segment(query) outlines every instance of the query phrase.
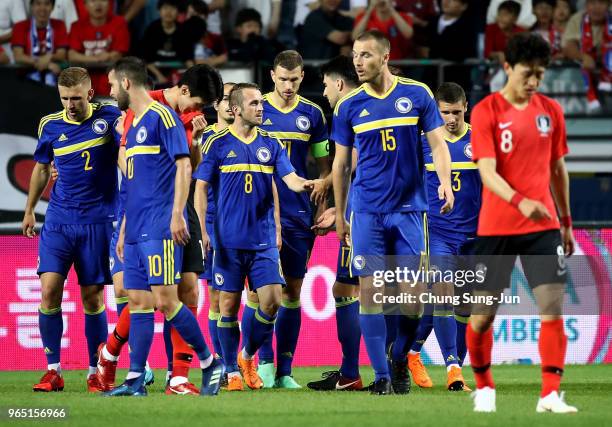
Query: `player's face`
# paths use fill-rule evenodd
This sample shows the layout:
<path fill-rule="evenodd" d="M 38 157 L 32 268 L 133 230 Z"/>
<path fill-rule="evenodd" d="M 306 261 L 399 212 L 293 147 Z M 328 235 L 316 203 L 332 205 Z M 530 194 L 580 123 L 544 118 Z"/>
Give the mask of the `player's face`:
<path fill-rule="evenodd" d="M 222 100 L 218 103 L 214 105 L 217 112 L 219 118 L 220 118 L 229 124 L 233 123 L 234 119 L 233 113 L 229 106 L 229 94 L 234 85 L 224 85 L 224 92 Z"/>
<path fill-rule="evenodd" d="M 88 12 L 91 17 L 95 19 L 101 19 L 107 16 L 109 5 L 109 0 L 86 0 L 85 4 Z"/>
<path fill-rule="evenodd" d="M 243 100 L 242 105 L 234 111 L 235 114 L 237 110 L 239 116 L 246 125 L 257 126 L 262 124 L 263 112 L 263 97 L 260 91 L 256 89 L 248 88 L 242 90 Z"/>
<path fill-rule="evenodd" d="M 178 105 L 180 113 L 187 113 L 192 112 L 201 111 L 205 104 L 202 98 L 198 96 L 191 96 L 191 94 L 188 85 L 182 85 L 180 88 L 180 93 L 178 99 Z"/>
<path fill-rule="evenodd" d="M 511 88 L 519 99 L 528 99 L 535 94 L 544 76 L 545 68 L 544 66 L 537 64 L 524 64 L 520 63 L 511 68 L 508 63 L 504 63 L 504 68 L 508 77 L 507 86 Z"/>
<path fill-rule="evenodd" d="M 32 16 L 39 22 L 48 22 L 50 16 L 53 9 L 53 6 L 50 0 L 34 0 L 31 7 Z"/>
<path fill-rule="evenodd" d="M 304 76 L 304 73 L 302 67 L 297 67 L 292 70 L 288 70 L 278 65 L 274 70 L 271 71 L 271 76 L 275 86 L 275 91 L 280 97 L 286 101 L 292 100 L 296 95 L 299 89 Z"/>
<path fill-rule="evenodd" d="M 360 82 L 369 82 L 375 80 L 381 73 L 385 65 L 388 61 L 389 56 L 389 52 L 384 52 L 382 47 L 374 40 L 369 39 L 362 41 L 355 41 L 353 47 L 353 63 Z"/>
<path fill-rule="evenodd" d="M 58 86 L 59 93 L 61 101 L 69 119 L 75 121 L 80 121 L 84 120 L 88 112 L 88 105 L 93 95 L 93 90 L 89 81 L 72 87 Z"/>
<path fill-rule="evenodd" d="M 464 128 L 464 117 L 467 110 L 467 103 L 462 102 L 450 103 L 440 101 L 438 104 L 439 109 L 445 124 L 447 131 L 452 134 L 459 134 Z"/>
<path fill-rule="evenodd" d="M 323 75 L 323 82 L 324 88 L 323 95 L 329 102 L 332 109 L 334 108 L 341 96 L 338 83 L 338 80 L 332 78 L 328 75 Z"/>
<path fill-rule="evenodd" d="M 123 111 L 128 110 L 130 102 L 129 94 L 126 89 L 122 86 L 122 82 L 119 81 L 118 76 L 112 69 L 108 74 L 108 78 L 111 89 L 110 92 L 110 96 L 117 101 L 118 108 Z"/>

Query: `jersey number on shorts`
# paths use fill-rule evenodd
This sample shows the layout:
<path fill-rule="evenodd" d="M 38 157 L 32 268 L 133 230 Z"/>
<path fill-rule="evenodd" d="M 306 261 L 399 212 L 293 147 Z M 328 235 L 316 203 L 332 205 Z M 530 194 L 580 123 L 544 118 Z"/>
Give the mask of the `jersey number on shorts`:
<path fill-rule="evenodd" d="M 452 189 L 454 192 L 458 192 L 462 189 L 461 188 L 460 171 L 452 171 L 452 178 L 453 176 L 452 185 Z"/>
<path fill-rule="evenodd" d="M 512 141 L 513 136 L 511 130 L 507 129 L 503 129 L 501 133 L 501 137 L 500 148 L 503 153 L 508 153 L 512 150 L 513 146 L 513 139 Z"/>
<path fill-rule="evenodd" d="M 245 193 L 250 194 L 252 191 L 253 187 L 252 180 L 252 176 L 250 173 L 246 173 L 245 176 L 245 180 L 244 189 Z"/>
<path fill-rule="evenodd" d="M 149 255 L 148 258 L 150 275 L 156 277 L 161 276 L 162 272 L 162 266 L 161 259 L 160 255 Z"/>
<path fill-rule="evenodd" d="M 392 135 L 393 131 L 393 129 L 381 129 L 380 132 L 383 151 L 394 151 L 396 148 L 396 140 L 394 136 Z"/>
<path fill-rule="evenodd" d="M 89 152 L 89 151 L 86 150 L 82 152 L 81 157 L 84 158 L 85 158 L 85 162 L 84 169 L 86 171 L 92 170 L 93 169 L 91 165 L 89 164 L 90 162 L 91 156 Z"/>

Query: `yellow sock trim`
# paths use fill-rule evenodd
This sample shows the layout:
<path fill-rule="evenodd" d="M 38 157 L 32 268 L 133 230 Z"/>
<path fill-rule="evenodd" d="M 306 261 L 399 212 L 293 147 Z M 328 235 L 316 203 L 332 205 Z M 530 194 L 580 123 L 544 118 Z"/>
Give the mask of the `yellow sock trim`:
<path fill-rule="evenodd" d="M 268 324 L 274 324 L 276 319 L 275 317 L 272 321 L 270 321 L 264 318 L 260 315 L 258 311 L 256 311 L 255 314 L 255 319 L 261 323 Z"/>
<path fill-rule="evenodd" d="M 301 307 L 301 305 L 300 300 L 292 301 L 287 300 L 283 300 L 281 303 L 281 306 L 285 308 L 292 309 L 297 309 Z"/>
<path fill-rule="evenodd" d="M 133 310 L 130 309 L 129 312 L 131 314 L 141 314 L 154 313 L 154 309 L 152 307 L 151 309 Z"/>
<path fill-rule="evenodd" d="M 115 299 L 115 303 L 117 304 L 128 303 L 128 297 L 116 297 Z"/>
<path fill-rule="evenodd" d="M 174 311 L 170 316 L 166 317 L 166 320 L 170 321 L 176 316 L 183 306 L 183 304 L 184 303 L 180 302 L 179 303 Z"/>
<path fill-rule="evenodd" d="M 221 315 L 219 312 L 215 312 L 211 310 L 209 310 L 208 315 L 208 319 L 210 320 L 214 320 L 218 321 L 220 319 Z"/>
<path fill-rule="evenodd" d="M 255 310 L 259 307 L 259 303 L 250 301 L 251 300 L 247 300 L 247 304 L 246 302 L 247 307 L 248 307 Z"/>
<path fill-rule="evenodd" d="M 83 310 L 86 315 L 96 315 L 100 314 L 105 311 L 105 306 L 103 303 L 102 305 L 98 310 L 91 312 L 84 309 L 85 310 Z"/>
<path fill-rule="evenodd" d="M 41 307 L 39 307 L 40 314 L 41 313 L 47 315 L 52 315 L 62 311 L 61 306 L 60 307 L 49 309 L 44 309 Z"/>
<path fill-rule="evenodd" d="M 372 315 L 379 314 L 383 314 L 383 310 L 382 307 L 378 307 L 368 308 L 361 305 L 360 308 L 359 313 L 361 314 Z"/>
<path fill-rule="evenodd" d="M 454 316 L 456 321 L 460 322 L 461 323 L 467 324 L 469 321 L 469 316 L 463 316 L 455 314 Z"/>

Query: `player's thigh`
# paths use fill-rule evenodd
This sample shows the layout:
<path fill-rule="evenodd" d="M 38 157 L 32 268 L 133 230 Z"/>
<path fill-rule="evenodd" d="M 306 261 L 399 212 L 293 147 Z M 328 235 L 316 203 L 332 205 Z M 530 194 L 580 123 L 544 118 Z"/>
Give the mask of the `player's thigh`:
<path fill-rule="evenodd" d="M 516 244 L 519 250 L 521 263 L 528 282 L 531 288 L 534 289 L 543 284 L 565 284 L 567 277 L 567 267 L 561 237 L 559 230 L 549 230 L 544 232 L 532 233 L 516 237 Z"/>
<path fill-rule="evenodd" d="M 123 285 L 129 296 L 131 291 L 144 291 L 149 292 L 151 291 L 150 286 L 148 281 L 147 268 L 145 265 L 145 259 L 142 254 L 139 247 L 139 243 L 125 243 L 124 248 L 124 260 Z M 133 298 L 130 295 L 130 304 Z"/>
<path fill-rule="evenodd" d="M 284 276 L 299 279 L 299 281 L 293 281 L 292 286 L 301 286 L 301 282 L 304 277 L 307 270 L 307 266 L 314 242 L 314 234 L 308 230 L 290 229 L 282 228 L 282 245 L 280 253 L 280 258 Z"/>
<path fill-rule="evenodd" d="M 219 313 L 219 309 L 220 293 L 219 291 L 213 288 L 211 284 L 209 284 L 208 287 L 209 304 L 210 310 L 216 313 Z"/>
<path fill-rule="evenodd" d="M 78 279 L 80 285 L 103 285 L 112 283 L 112 278 L 110 268 L 108 253 L 112 237 L 113 231 L 112 223 L 108 223 L 75 225 L 75 229 L 78 234 L 75 257 L 75 269 Z"/>
<path fill-rule="evenodd" d="M 517 256 L 512 236 L 479 236 L 474 245 L 474 255 L 473 259 L 476 278 L 473 287 L 473 292 L 488 292 L 492 294 L 497 294 L 510 285 L 511 274 L 514 267 Z M 477 306 L 473 306 L 473 310 L 477 310 Z"/>
<path fill-rule="evenodd" d="M 244 254 L 243 250 L 219 247 L 215 249 L 213 257 L 213 267 L 212 272 L 213 278 L 212 285 L 215 290 L 223 292 L 228 292 L 241 293 L 244 287 L 244 283 L 246 276 L 247 265 L 245 265 Z"/>
<path fill-rule="evenodd" d="M 238 312 L 240 307 L 241 299 L 241 292 L 231 291 L 233 292 L 223 291 L 219 291 L 219 298 L 218 302 L 219 306 L 219 312 L 224 316 L 235 316 Z"/>
<path fill-rule="evenodd" d="M 257 293 L 259 298 L 260 304 L 259 306 L 263 312 L 267 314 L 272 316 L 276 314 L 279 308 L 281 303 L 282 285 L 278 284 L 269 284 L 257 288 Z"/>
<path fill-rule="evenodd" d="M 44 310 L 60 307 L 62 302 L 63 293 L 65 280 L 65 276 L 52 272 L 48 272 L 40 274 L 41 290 L 41 308 Z"/>
<path fill-rule="evenodd" d="M 75 259 L 76 243 L 76 236 L 70 226 L 50 223 L 45 223 L 42 228 L 39 241 L 37 274 L 41 275 L 44 273 L 56 273 L 64 277 L 67 277 L 69 270 Z"/>
<path fill-rule="evenodd" d="M 427 247 L 426 237 L 427 233 L 426 224 L 425 213 L 421 212 L 403 212 L 399 213 L 386 214 L 384 218 L 386 243 L 389 253 L 395 255 L 401 264 L 400 266 L 418 267 L 426 261 Z"/>
<path fill-rule="evenodd" d="M 281 267 L 279 251 L 275 248 L 270 248 L 260 251 L 249 251 L 249 266 L 247 276 L 250 290 L 260 293 L 256 291 L 261 287 L 269 285 L 278 285 L 285 286 L 286 283 L 283 277 L 283 272 Z M 260 305 L 263 303 L 260 297 Z"/>
<path fill-rule="evenodd" d="M 359 277 L 372 276 L 376 270 L 384 270 L 385 266 L 386 247 L 385 242 L 385 231 L 380 214 L 352 212 L 350 217 L 351 233 L 351 245 L 352 249 L 351 262 L 349 269 L 352 276 Z"/>
<path fill-rule="evenodd" d="M 453 279 L 457 270 L 459 265 L 458 258 L 456 254 L 458 249 L 456 244 L 430 228 L 429 239 L 428 278 L 432 284 L 431 289 L 435 295 L 453 295 Z"/>

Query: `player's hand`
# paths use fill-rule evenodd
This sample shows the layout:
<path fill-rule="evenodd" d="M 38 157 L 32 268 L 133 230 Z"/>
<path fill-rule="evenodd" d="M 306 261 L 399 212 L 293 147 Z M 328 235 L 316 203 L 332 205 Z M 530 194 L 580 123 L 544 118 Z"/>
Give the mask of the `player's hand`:
<path fill-rule="evenodd" d="M 34 212 L 29 212 L 31 213 L 25 212 L 22 224 L 22 229 L 23 235 L 29 238 L 32 238 L 36 236 L 35 228 L 36 222 L 35 216 Z"/>
<path fill-rule="evenodd" d="M 331 228 L 335 224 L 336 218 L 336 208 L 332 207 L 327 209 L 326 211 L 317 218 L 315 224 L 311 228 L 317 235 L 322 236 L 328 234 Z"/>
<path fill-rule="evenodd" d="M 539 221 L 545 219 L 553 219 L 550 213 L 544 204 L 538 201 L 530 199 L 525 198 L 519 203 L 518 208 L 523 215 L 528 218 L 534 221 Z"/>
<path fill-rule="evenodd" d="M 59 175 L 59 173 L 56 167 L 55 166 L 54 162 L 51 162 L 51 166 L 50 168 L 51 174 L 51 178 L 54 182 L 55 181 L 58 179 Z"/>
<path fill-rule="evenodd" d="M 184 216 L 181 214 L 173 214 L 171 220 L 170 228 L 172 236 L 173 241 L 177 244 L 182 246 L 186 245 L 189 241 L 190 237 L 186 222 Z"/>
<path fill-rule="evenodd" d="M 120 232 L 120 233 L 117 240 L 116 247 L 116 253 L 119 260 L 123 263 L 125 262 L 124 259 L 124 249 L 125 233 Z"/>
<path fill-rule="evenodd" d="M 193 130 L 192 134 L 193 140 L 197 140 L 202 134 L 207 125 L 207 122 L 204 115 L 203 114 L 197 116 L 193 118 L 191 122 Z"/>
<path fill-rule="evenodd" d="M 561 229 L 562 245 L 563 243 L 564 253 L 566 257 L 570 257 L 574 253 L 575 249 L 575 242 L 573 234 L 573 230 L 572 227 L 563 227 L 562 225 Z"/>
<path fill-rule="evenodd" d="M 344 217 L 336 215 L 336 232 L 338 237 L 340 241 L 345 243 L 347 246 L 351 246 L 350 237 L 350 224 L 346 221 Z"/>
<path fill-rule="evenodd" d="M 206 259 L 210 250 L 211 250 L 211 242 L 210 237 L 207 232 L 203 229 L 202 232 L 202 237 L 201 242 L 203 253 L 203 259 Z"/>
<path fill-rule="evenodd" d="M 325 183 L 325 179 L 317 179 L 313 181 L 314 185 L 312 192 L 310 196 L 311 201 L 313 201 L 317 205 L 324 203 L 327 199 L 329 190 L 329 187 Z"/>
<path fill-rule="evenodd" d="M 312 192 L 314 189 L 315 184 L 315 180 L 304 180 L 302 186 L 304 191 L 308 192 Z M 311 199 L 312 201 L 312 196 Z"/>
<path fill-rule="evenodd" d="M 453 209 L 454 203 L 454 195 L 451 186 L 442 184 L 438 188 L 438 196 L 439 200 L 445 200 L 445 202 L 441 208 L 440 211 L 441 214 L 445 214 L 449 212 Z"/>

